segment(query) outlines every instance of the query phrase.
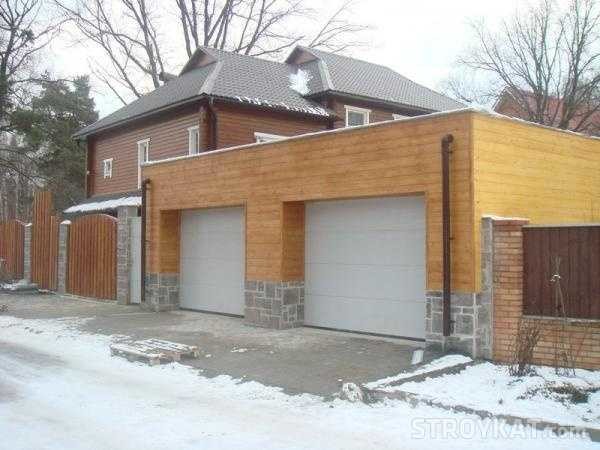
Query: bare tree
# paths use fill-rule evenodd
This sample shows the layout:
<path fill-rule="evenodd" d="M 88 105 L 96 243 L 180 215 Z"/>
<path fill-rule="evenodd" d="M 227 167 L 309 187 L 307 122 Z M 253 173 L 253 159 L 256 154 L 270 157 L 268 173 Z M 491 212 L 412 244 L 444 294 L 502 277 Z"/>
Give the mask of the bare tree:
<path fill-rule="evenodd" d="M 498 32 L 490 31 L 482 21 L 472 23 L 476 45 L 458 60 L 463 70 L 446 81 L 445 89 L 460 99 L 487 103 L 501 94 L 509 95 L 520 116 L 530 121 L 576 131 L 594 132 L 594 126 L 600 126 L 592 120 L 600 108 L 600 6 L 593 0 L 571 0 L 564 12 L 553 0 L 542 0 L 539 4 L 524 11 L 519 11 L 510 19 L 502 22 Z M 481 75 L 479 84 L 466 77 L 465 73 Z"/>
<path fill-rule="evenodd" d="M 124 88 L 139 97 L 144 93 L 139 81 L 140 75 L 146 80 L 150 80 L 152 87 L 160 86 L 160 73 L 164 71 L 163 57 L 158 42 L 158 35 L 154 22 L 156 13 L 146 0 L 120 0 L 116 2 L 101 0 L 82 0 L 71 4 L 67 2 L 57 2 L 59 7 L 76 26 L 82 37 L 102 49 L 109 61 L 111 67 L 106 67 L 101 63 L 93 66 L 94 73 L 123 103 L 127 103 L 118 87 Z"/>
<path fill-rule="evenodd" d="M 61 23 L 50 20 L 43 0 L 2 0 L 0 4 L 0 131 L 4 131 L 10 128 L 9 114 L 14 107 L 23 101 L 28 89 L 38 76 L 35 67 L 35 56 L 48 45 L 59 29 Z"/>
<path fill-rule="evenodd" d="M 96 45 L 110 61 L 110 68 L 105 68 L 101 60 L 92 61 L 94 74 L 125 104 L 130 96 L 139 97 L 149 89 L 159 87 L 161 75 L 170 70 L 166 60 L 173 33 L 170 40 L 158 32 L 161 22 L 168 21 L 169 17 L 176 16 L 179 24 L 177 36 L 182 40 L 189 58 L 200 45 L 255 56 L 273 57 L 299 43 L 341 52 L 365 43 L 357 39 L 367 26 L 352 23 L 348 17 L 354 0 L 345 0 L 324 23 L 312 38 L 299 27 L 293 27 L 294 20 L 317 20 L 317 12 L 306 6 L 306 0 L 177 0 L 161 5 L 162 16 L 158 13 L 159 9 L 153 6 L 152 0 L 55 0 L 61 9 L 75 25 L 82 38 Z"/>

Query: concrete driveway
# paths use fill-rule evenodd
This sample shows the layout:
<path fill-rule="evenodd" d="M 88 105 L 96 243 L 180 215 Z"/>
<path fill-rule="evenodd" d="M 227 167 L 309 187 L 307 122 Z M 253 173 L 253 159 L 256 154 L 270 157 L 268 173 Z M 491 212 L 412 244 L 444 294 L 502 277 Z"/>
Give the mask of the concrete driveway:
<path fill-rule="evenodd" d="M 74 298 L 50 294 L 30 295 L 0 294 L 0 302 L 8 305 L 7 315 L 28 319 L 53 319 L 67 317 L 89 318 L 81 327 L 82 331 L 110 335 L 119 334 L 139 338 L 158 338 L 199 346 L 201 353 L 200 358 L 185 363 L 200 369 L 205 376 L 227 375 L 283 388 L 286 393 L 309 393 L 326 396 L 338 392 L 342 381 L 367 382 L 396 374 L 410 367 L 413 352 L 421 344 L 398 340 L 378 338 L 355 334 L 305 328 L 277 331 L 246 326 L 242 319 L 188 311 L 179 311 L 156 313 L 142 311 L 138 306 L 124 306 L 113 303 Z M 426 352 L 426 361 L 440 355 Z"/>

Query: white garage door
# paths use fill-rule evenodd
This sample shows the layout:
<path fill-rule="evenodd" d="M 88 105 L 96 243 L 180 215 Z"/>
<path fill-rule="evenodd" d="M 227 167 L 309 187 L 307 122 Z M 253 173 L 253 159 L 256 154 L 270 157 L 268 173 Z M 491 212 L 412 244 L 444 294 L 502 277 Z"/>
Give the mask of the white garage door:
<path fill-rule="evenodd" d="M 423 197 L 396 197 L 307 203 L 306 212 L 305 323 L 309 325 L 421 339 L 425 337 L 425 206 Z"/>
<path fill-rule="evenodd" d="M 244 315 L 244 215 L 243 208 L 222 208 L 188 211 L 182 212 L 181 231 L 181 281 L 180 304 L 183 308 L 231 314 Z"/>

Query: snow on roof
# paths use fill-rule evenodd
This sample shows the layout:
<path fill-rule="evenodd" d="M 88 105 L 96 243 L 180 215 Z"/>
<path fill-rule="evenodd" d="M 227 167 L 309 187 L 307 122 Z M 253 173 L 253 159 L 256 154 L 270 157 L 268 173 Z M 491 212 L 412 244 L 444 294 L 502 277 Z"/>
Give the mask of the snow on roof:
<path fill-rule="evenodd" d="M 302 95 L 309 95 L 310 91 L 308 84 L 312 77 L 308 72 L 302 69 L 298 69 L 297 73 L 290 73 L 289 78 L 290 84 L 290 88 Z"/>
<path fill-rule="evenodd" d="M 112 210 L 122 206 L 141 206 L 141 196 L 130 196 L 95 202 L 84 203 L 67 208 L 64 212 L 68 214 L 73 213 L 107 210 Z"/>

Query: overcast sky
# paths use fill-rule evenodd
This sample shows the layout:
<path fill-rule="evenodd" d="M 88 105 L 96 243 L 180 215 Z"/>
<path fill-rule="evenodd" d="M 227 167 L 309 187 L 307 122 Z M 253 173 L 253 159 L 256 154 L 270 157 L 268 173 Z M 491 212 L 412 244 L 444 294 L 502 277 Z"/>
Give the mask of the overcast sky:
<path fill-rule="evenodd" d="M 354 15 L 357 21 L 371 25 L 373 29 L 370 33 L 371 46 L 352 51 L 351 56 L 385 65 L 418 82 L 432 88 L 437 89 L 441 81 L 447 77 L 459 53 L 468 45 L 471 34 L 467 24 L 469 20 L 483 18 L 492 26 L 496 25 L 501 19 L 511 14 L 523 0 L 455 0 L 451 1 L 437 0 L 357 0 L 354 10 Z M 89 72 L 86 60 L 93 50 L 71 45 L 69 37 L 65 32 L 59 43 L 52 48 L 53 60 L 52 69 L 58 75 L 70 75 Z M 120 102 L 99 86 L 95 86 L 94 98 L 102 117 L 120 107 Z M 317 5 L 330 4 L 329 0 L 311 0 Z M 182 51 L 180 58 L 179 68 L 186 62 Z"/>

